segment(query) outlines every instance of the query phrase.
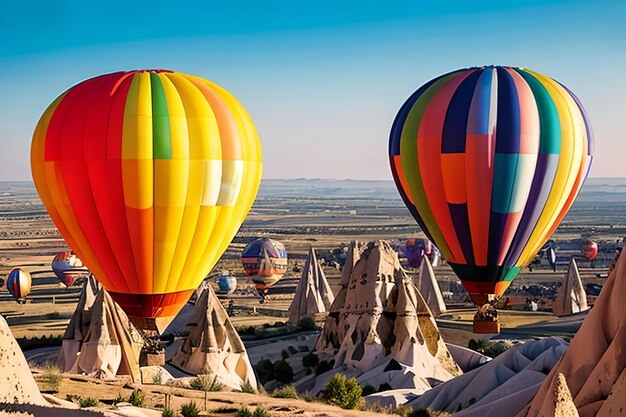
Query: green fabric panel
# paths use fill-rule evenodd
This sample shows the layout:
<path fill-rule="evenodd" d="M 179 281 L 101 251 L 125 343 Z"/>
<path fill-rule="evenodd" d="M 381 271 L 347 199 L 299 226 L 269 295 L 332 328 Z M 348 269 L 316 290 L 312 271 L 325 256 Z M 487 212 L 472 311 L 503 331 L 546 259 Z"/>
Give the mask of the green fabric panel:
<path fill-rule="evenodd" d="M 153 140 L 153 155 L 154 159 L 172 159 L 172 149 L 170 131 L 170 123 L 165 92 L 158 74 L 154 73 L 150 73 L 151 86 L 152 108 Z"/>

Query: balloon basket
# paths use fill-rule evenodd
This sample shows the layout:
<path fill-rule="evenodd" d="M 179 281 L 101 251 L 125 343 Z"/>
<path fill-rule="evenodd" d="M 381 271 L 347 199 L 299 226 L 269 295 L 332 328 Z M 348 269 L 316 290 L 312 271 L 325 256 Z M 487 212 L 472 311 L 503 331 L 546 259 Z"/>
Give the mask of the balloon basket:
<path fill-rule="evenodd" d="M 473 324 L 473 332 L 476 334 L 493 334 L 500 333 L 500 325 L 499 321 L 487 321 L 474 319 Z"/>
<path fill-rule="evenodd" d="M 140 366 L 151 366 L 156 365 L 165 366 L 165 351 L 155 352 L 149 352 L 142 350 L 140 354 L 139 363 Z"/>

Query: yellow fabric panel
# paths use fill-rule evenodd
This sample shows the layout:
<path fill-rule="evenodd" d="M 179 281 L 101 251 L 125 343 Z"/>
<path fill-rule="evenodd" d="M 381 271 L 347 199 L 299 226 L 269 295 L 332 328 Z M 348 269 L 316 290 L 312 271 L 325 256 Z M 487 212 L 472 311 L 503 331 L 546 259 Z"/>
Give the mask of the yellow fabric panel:
<path fill-rule="evenodd" d="M 183 207 L 160 207 L 158 206 L 154 208 L 155 222 L 154 251 L 153 260 L 154 264 L 153 279 L 153 289 L 154 293 L 161 293 L 165 291 L 174 257 L 174 253 L 178 242 L 180 229 L 185 208 Z"/>
<path fill-rule="evenodd" d="M 197 265 L 194 271 L 190 276 L 206 276 L 217 262 L 223 251 L 219 251 L 221 247 L 221 242 L 229 236 L 231 240 L 237 230 L 237 220 L 233 218 L 234 206 L 221 206 L 211 234 Z"/>
<path fill-rule="evenodd" d="M 186 112 L 180 95 L 173 83 L 162 73 L 157 74 L 161 81 L 166 97 L 170 126 L 170 133 L 172 153 L 171 159 L 188 159 L 190 150 L 190 138 L 188 130 Z"/>
<path fill-rule="evenodd" d="M 581 127 L 579 123 L 575 123 L 575 119 L 572 115 L 572 104 L 577 107 L 569 95 L 560 85 L 549 78 L 537 73 L 531 72 L 543 85 L 550 94 L 556 106 L 561 126 L 561 146 L 560 155 L 554 182 L 542 213 L 516 266 L 523 266 L 527 264 L 545 242 L 547 235 L 567 200 L 572 189 L 582 162 L 582 154 Z"/>
<path fill-rule="evenodd" d="M 188 191 L 187 186 L 189 174 L 189 159 L 178 159 L 166 160 L 154 159 L 155 194 L 154 221 L 154 275 L 153 279 L 156 293 L 160 293 L 160 289 L 165 289 L 181 228 Z"/>
<path fill-rule="evenodd" d="M 224 160 L 222 163 L 222 170 L 220 190 L 216 205 L 221 206 L 233 206 L 237 200 L 240 193 L 241 186 L 244 173 L 244 161 L 238 161 Z"/>
<path fill-rule="evenodd" d="M 150 74 L 147 72 L 142 72 L 134 75 L 127 97 L 125 105 L 124 114 L 122 138 L 122 159 L 153 159 L 152 108 Z"/>
<path fill-rule="evenodd" d="M 212 206 L 200 206 L 200 211 L 198 217 L 198 221 L 194 232 L 193 243 L 190 247 L 185 261 L 183 274 L 181 276 L 177 287 L 172 283 L 172 288 L 178 288 L 179 290 L 190 289 L 194 289 L 198 286 L 198 277 L 205 277 L 208 272 L 198 274 L 198 271 L 204 271 L 197 266 L 204 260 L 204 254 L 207 247 L 210 243 L 216 224 L 218 218 L 218 214 L 223 208 Z M 217 263 L 217 260 L 212 261 Z"/>
<path fill-rule="evenodd" d="M 154 168 L 152 159 L 126 159 L 122 161 L 122 176 L 124 192 L 124 200 L 127 207 L 138 209 L 145 209 L 153 206 L 153 174 Z"/>
<path fill-rule="evenodd" d="M 203 163 L 203 169 L 200 175 L 203 177 L 203 187 L 200 204 L 204 206 L 216 206 L 220 195 L 222 184 L 222 174 L 223 166 L 222 168 L 223 161 L 219 160 L 205 160 Z"/>
<path fill-rule="evenodd" d="M 184 207 L 186 203 L 187 193 L 187 184 L 189 176 L 189 159 L 166 160 L 162 159 L 153 160 L 154 172 L 154 187 L 157 191 L 154 202 L 155 206 L 162 207 Z"/>
<path fill-rule="evenodd" d="M 221 143 L 218 139 L 220 135 L 215 115 L 211 107 L 200 90 L 190 81 L 184 75 L 177 73 L 163 73 L 163 75 L 170 79 L 178 91 L 183 103 L 186 116 L 189 133 L 189 137 L 195 139 L 189 142 L 189 158 L 194 159 L 221 159 Z"/>
<path fill-rule="evenodd" d="M 180 227 L 178 239 L 174 253 L 166 285 L 166 291 L 169 287 L 174 291 L 182 274 L 184 268 L 187 262 L 198 262 L 189 258 L 191 254 L 190 248 L 194 245 L 200 244 L 194 238 L 199 220 L 200 208 L 200 199 L 202 195 L 202 191 L 204 179 L 203 166 L 203 160 L 195 160 L 189 160 L 189 173 L 187 189 L 187 199 L 184 210 L 182 221 Z"/>

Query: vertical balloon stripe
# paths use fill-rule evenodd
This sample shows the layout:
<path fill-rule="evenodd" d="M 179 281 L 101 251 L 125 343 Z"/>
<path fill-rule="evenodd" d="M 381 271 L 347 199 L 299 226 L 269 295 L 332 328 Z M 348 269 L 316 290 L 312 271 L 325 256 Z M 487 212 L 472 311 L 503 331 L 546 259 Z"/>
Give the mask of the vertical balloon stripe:
<path fill-rule="evenodd" d="M 455 153 L 460 154 L 466 152 L 466 137 L 469 114 L 469 110 L 476 86 L 483 71 L 473 71 L 467 76 L 454 92 L 451 98 L 445 114 L 441 136 L 441 151 L 443 154 L 450 153 Z"/>
<path fill-rule="evenodd" d="M 165 74 L 159 74 L 151 73 L 152 80 L 156 77 L 164 92 L 165 108 L 168 118 L 170 154 L 172 159 L 157 159 L 155 147 L 154 172 L 154 185 L 155 189 L 154 210 L 154 251 L 153 256 L 154 274 L 153 278 L 154 284 L 153 292 L 158 293 L 165 292 L 173 263 L 185 261 L 174 257 L 183 219 L 188 191 L 189 173 L 189 134 L 184 107 L 180 96 L 173 84 Z"/>
<path fill-rule="evenodd" d="M 435 220 L 433 211 L 429 205 L 424 188 L 423 180 L 418 158 L 418 147 L 417 143 L 418 133 L 426 108 L 439 89 L 460 72 L 456 72 L 447 75 L 434 82 L 416 101 L 409 113 L 405 122 L 400 141 L 400 151 L 402 167 L 407 179 L 409 186 L 409 193 L 416 205 L 416 209 L 425 225 L 425 229 L 429 231 L 431 236 L 435 239 L 439 248 L 446 259 L 452 259 L 452 254 L 451 250 Z"/>
<path fill-rule="evenodd" d="M 118 79 L 113 87 L 107 85 L 108 89 L 100 92 L 100 99 L 96 101 L 100 107 L 92 109 L 87 117 L 87 130 L 92 133 L 91 140 L 85 141 L 85 156 L 90 190 L 98 216 L 108 243 L 113 253 L 113 258 L 105 259 L 101 262 L 116 262 L 123 275 L 116 280 L 111 280 L 112 291 L 139 291 L 139 281 L 135 268 L 133 254 L 128 235 L 128 229 L 125 210 L 123 204 L 115 204 L 123 200 L 121 157 L 121 144 L 123 115 L 125 100 L 132 78 L 126 77 L 122 74 L 118 74 Z M 120 84 L 119 79 L 125 79 Z M 111 151 L 115 146 L 116 152 Z M 111 159 L 111 154 L 116 156 Z"/>
<path fill-rule="evenodd" d="M 505 69 L 499 67 L 496 69 L 498 81 L 497 98 L 498 102 L 497 113 L 496 146 L 496 153 L 510 153 L 515 154 L 520 151 L 520 107 L 515 84 L 511 76 L 507 73 Z"/>
<path fill-rule="evenodd" d="M 469 223 L 467 203 L 463 203 L 459 204 L 449 203 L 449 211 L 463 254 L 466 263 L 473 264 L 475 262 L 472 244 L 471 232 Z"/>
<path fill-rule="evenodd" d="M 197 230 L 200 218 L 200 206 L 206 194 L 212 190 L 206 191 L 207 185 L 204 181 L 207 176 L 205 168 L 206 164 L 212 162 L 219 162 L 221 171 L 221 160 L 208 161 L 203 159 L 220 158 L 219 141 L 214 139 L 217 132 L 217 128 L 214 114 L 198 88 L 180 73 L 159 74 L 169 79 L 180 96 L 187 122 L 188 135 L 187 144 L 189 150 L 188 185 L 183 216 L 178 235 L 172 264 L 166 284 L 165 292 L 171 292 L 180 287 L 182 277 L 187 264 L 197 264 L 201 253 L 197 250 L 192 250 L 201 242 L 207 242 L 207 230 Z M 212 231 L 212 225 L 207 229 Z"/>
<path fill-rule="evenodd" d="M 122 288 L 129 292 L 129 287 L 120 269 L 103 227 L 94 199 L 89 179 L 88 162 L 85 158 L 86 153 L 85 144 L 101 140 L 106 137 L 106 130 L 99 125 L 99 120 L 94 120 L 93 114 L 106 114 L 108 108 L 109 92 L 116 81 L 117 75 L 101 77 L 89 90 L 89 94 L 84 94 L 68 109 L 66 119 L 78 121 L 74 123 L 65 123 L 61 135 L 61 145 L 65 150 L 61 164 L 65 188 L 78 225 L 86 239 L 91 242 L 96 258 L 106 274 L 104 282 L 108 281 L 111 286 L 118 282 Z"/>
<path fill-rule="evenodd" d="M 577 105 L 567 90 L 564 89 L 560 84 L 545 76 L 537 75 L 540 80 L 545 83 L 549 83 L 554 89 L 554 94 L 562 98 L 564 102 L 563 110 L 563 114 L 570 122 L 567 126 L 571 128 L 568 145 L 572 147 L 572 153 L 571 164 L 567 172 L 565 189 L 561 190 L 560 197 L 557 201 L 556 208 L 549 221 L 550 227 L 542 231 L 542 233 L 531 248 L 532 254 L 537 252 L 556 228 L 571 206 L 581 186 L 584 179 L 584 174 L 580 171 L 586 168 L 585 159 L 587 152 L 586 127 L 579 109 Z M 530 261 L 531 256 L 527 256 L 526 262 Z"/>
<path fill-rule="evenodd" d="M 590 156 L 595 153 L 595 147 L 593 130 L 588 117 L 587 113 L 582 104 L 576 95 L 563 84 L 559 83 L 568 93 L 577 105 L 584 123 L 587 137 L 587 154 Z"/>
<path fill-rule="evenodd" d="M 508 254 L 505 261 L 506 265 L 518 264 L 521 253 L 535 227 L 548 198 L 556 173 L 560 150 L 561 132 L 560 122 L 555 103 L 545 87 L 533 76 L 527 72 L 519 69 L 514 70 L 520 74 L 531 89 L 538 110 L 540 134 L 538 161 L 522 218 Z"/>
<path fill-rule="evenodd" d="M 151 98 L 152 104 L 152 119 L 153 141 L 153 153 L 155 159 L 172 159 L 172 147 L 170 135 L 170 122 L 168 110 L 168 106 L 164 89 L 158 74 L 154 73 L 150 73 Z"/>
<path fill-rule="evenodd" d="M 122 136 L 122 173 L 124 198 L 128 228 L 137 274 L 141 278 L 139 284 L 141 293 L 151 293 L 153 272 L 154 213 L 153 209 L 154 199 L 154 178 L 152 112 L 152 106 L 150 80 L 150 74 L 145 72 L 135 74 L 129 90 L 124 111 L 124 118 Z"/>
<path fill-rule="evenodd" d="M 553 186 L 545 207 L 529 240 L 527 245 L 522 254 L 520 260 L 523 265 L 527 264 L 547 238 L 547 234 L 565 203 L 576 178 L 582 157 L 582 144 L 577 139 L 575 131 L 577 124 L 572 122 L 572 116 L 567 99 L 567 93 L 562 89 L 557 88 L 558 84 L 548 78 L 536 73 L 532 73 L 546 88 L 555 102 L 561 125 L 561 155 Z"/>
<path fill-rule="evenodd" d="M 471 101 L 469 111 L 466 141 L 465 180 L 467 192 L 467 209 L 475 263 L 482 266 L 487 265 L 487 260 L 493 176 L 495 153 L 495 123 L 497 115 L 496 95 L 497 91 L 497 78 L 493 77 L 494 69 L 488 68 L 482 71 Z"/>

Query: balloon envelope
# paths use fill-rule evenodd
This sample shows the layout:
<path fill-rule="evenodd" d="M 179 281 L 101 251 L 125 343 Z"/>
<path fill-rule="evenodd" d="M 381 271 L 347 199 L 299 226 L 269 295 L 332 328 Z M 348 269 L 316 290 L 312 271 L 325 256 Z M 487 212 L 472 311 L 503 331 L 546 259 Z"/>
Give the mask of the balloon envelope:
<path fill-rule="evenodd" d="M 586 240 L 581 246 L 581 252 L 585 258 L 589 260 L 593 260 L 597 257 L 598 251 L 598 246 L 596 242 L 592 240 Z"/>
<path fill-rule="evenodd" d="M 29 294 L 31 287 L 31 278 L 30 274 L 26 271 L 20 268 L 13 268 L 10 272 L 8 276 L 7 283 L 7 289 L 12 296 L 17 300 L 23 299 Z"/>
<path fill-rule="evenodd" d="M 433 246 L 430 240 L 422 238 L 415 239 L 411 239 L 407 240 L 405 247 L 405 254 L 407 261 L 410 266 L 415 268 L 419 268 L 424 255 L 428 256 L 432 254 L 433 250 Z"/>
<path fill-rule="evenodd" d="M 582 105 L 572 92 L 555 80 L 524 68 L 491 66 L 458 70 L 433 79 L 415 92 L 404 104 L 397 115 L 392 127 L 389 146 L 390 163 L 395 182 L 406 205 L 425 233 L 438 247 L 477 304 L 483 304 L 490 294 L 502 294 L 523 266 L 528 264 L 556 228 L 571 206 L 589 171 L 594 148 L 591 128 Z"/>
<path fill-rule="evenodd" d="M 58 97 L 42 116 L 34 133 L 31 151 L 31 165 L 34 181 L 40 196 L 53 221 L 69 245 L 139 328 L 162 330 L 179 311 L 220 257 L 241 225 L 256 195 L 261 176 L 261 150 L 255 127 L 242 105 L 228 92 L 214 83 L 192 75 L 162 70 L 142 70 L 103 75 L 81 82 Z"/>
<path fill-rule="evenodd" d="M 76 279 L 87 276 L 90 272 L 88 268 L 84 266 L 81 260 L 71 251 L 63 251 L 65 252 L 60 252 L 54 257 L 51 265 L 53 271 L 59 280 L 68 286 L 72 286 Z"/>
<path fill-rule="evenodd" d="M 237 280 L 234 276 L 228 275 L 222 275 L 218 280 L 219 289 L 219 293 L 226 294 L 232 294 L 237 288 Z"/>
<path fill-rule="evenodd" d="M 268 238 L 259 238 L 248 245 L 243 251 L 241 256 L 243 265 L 245 271 L 251 278 L 259 292 L 263 292 L 280 280 L 280 279 L 286 272 L 288 260 L 286 251 L 282 243 Z"/>

